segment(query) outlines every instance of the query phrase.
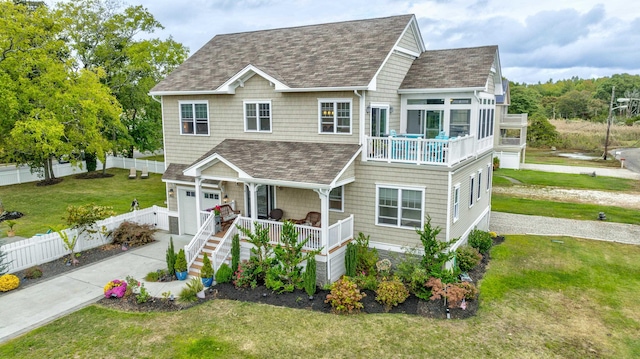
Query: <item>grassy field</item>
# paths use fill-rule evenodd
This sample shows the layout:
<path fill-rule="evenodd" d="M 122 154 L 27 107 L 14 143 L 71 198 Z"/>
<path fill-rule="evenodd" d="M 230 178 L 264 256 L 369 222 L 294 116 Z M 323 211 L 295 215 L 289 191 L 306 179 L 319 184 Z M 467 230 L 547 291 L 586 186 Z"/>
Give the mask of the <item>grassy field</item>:
<path fill-rule="evenodd" d="M 526 151 L 525 162 L 533 164 L 546 164 L 555 165 L 578 166 L 604 168 L 620 168 L 620 162 L 612 157 L 608 157 L 606 161 L 601 158 L 586 160 L 574 159 L 558 155 L 561 153 L 581 153 L 587 156 L 594 157 L 601 157 L 604 151 L 597 152 L 569 150 L 564 151 L 560 150 L 556 151 L 552 151 L 548 149 L 540 149 L 528 147 Z"/>
<path fill-rule="evenodd" d="M 466 320 L 438 320 L 406 315 L 368 315 L 340 316 L 300 310 L 222 300 L 212 301 L 188 310 L 171 313 L 126 313 L 94 306 L 79 311 L 0 346 L 0 358 L 42 357 L 51 358 L 81 357 L 86 358 L 294 358 L 302 357 L 407 358 L 451 357 L 460 358 L 631 358 L 640 356 L 640 301 L 640 247 L 619 244 L 560 237 L 509 236 L 503 244 L 492 249 L 492 260 L 485 278 L 480 282 L 481 304 L 477 316 Z"/>
<path fill-rule="evenodd" d="M 117 213 L 129 212 L 132 199 L 137 198 L 142 209 L 154 205 L 164 206 L 165 196 L 165 186 L 161 181 L 161 174 L 150 174 L 148 179 L 128 179 L 128 171 L 123 169 L 108 169 L 108 173 L 114 174 L 114 177 L 97 179 L 77 179 L 72 176 L 66 176 L 62 182 L 52 186 L 36 186 L 36 182 L 0 187 L 0 195 L 6 211 L 18 211 L 24 213 L 24 217 L 18 219 L 15 227 L 17 236 L 27 237 L 46 232 L 51 225 L 64 225 L 63 216 L 68 205 L 81 205 L 94 203 L 99 205 L 112 206 Z M 0 223 L 0 236 L 6 236 L 6 226 Z"/>
<path fill-rule="evenodd" d="M 501 176 L 509 177 L 520 181 L 523 185 L 546 186 L 562 187 L 566 188 L 599 190 L 616 191 L 636 191 L 640 192 L 640 181 L 629 179 L 599 176 L 593 177 L 587 175 L 575 174 L 553 173 L 539 171 L 527 170 L 499 169 L 493 173 L 493 186 L 511 186 L 515 185 Z"/>
<path fill-rule="evenodd" d="M 151 161 L 164 162 L 164 155 L 151 155 L 153 156 L 149 156 L 138 158 L 141 160 L 147 160 Z"/>

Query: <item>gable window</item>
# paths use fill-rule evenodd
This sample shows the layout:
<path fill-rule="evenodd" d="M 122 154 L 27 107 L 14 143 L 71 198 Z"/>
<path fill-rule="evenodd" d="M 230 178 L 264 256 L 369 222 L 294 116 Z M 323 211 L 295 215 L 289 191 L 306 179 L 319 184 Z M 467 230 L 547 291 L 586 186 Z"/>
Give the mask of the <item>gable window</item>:
<path fill-rule="evenodd" d="M 325 99 L 319 99 L 319 133 L 340 133 L 351 134 L 351 99 L 339 99 L 335 100 Z"/>
<path fill-rule="evenodd" d="M 209 126 L 208 105 L 208 101 L 194 101 L 190 102 L 179 102 L 180 108 L 181 134 L 186 135 L 209 135 Z"/>
<path fill-rule="evenodd" d="M 453 203 L 453 218 L 454 224 L 459 218 L 459 210 L 460 190 L 460 184 L 456 184 L 454 188 Z"/>
<path fill-rule="evenodd" d="M 478 176 L 477 193 L 477 199 L 480 200 L 481 198 L 482 177 L 482 170 L 478 170 Z"/>
<path fill-rule="evenodd" d="M 271 101 L 245 101 L 244 104 L 245 132 L 271 132 Z"/>
<path fill-rule="evenodd" d="M 470 177 L 469 187 L 470 191 L 469 202 L 469 207 L 472 207 L 474 203 L 474 198 L 475 192 L 474 194 L 475 177 L 476 176 L 472 175 Z"/>
<path fill-rule="evenodd" d="M 331 190 L 330 194 L 329 195 L 329 209 L 334 211 L 338 211 L 342 212 L 343 210 L 343 186 L 339 187 L 337 187 Z"/>
<path fill-rule="evenodd" d="M 424 189 L 414 189 L 410 188 L 377 186 L 377 203 L 376 224 L 414 229 L 422 226 Z"/>

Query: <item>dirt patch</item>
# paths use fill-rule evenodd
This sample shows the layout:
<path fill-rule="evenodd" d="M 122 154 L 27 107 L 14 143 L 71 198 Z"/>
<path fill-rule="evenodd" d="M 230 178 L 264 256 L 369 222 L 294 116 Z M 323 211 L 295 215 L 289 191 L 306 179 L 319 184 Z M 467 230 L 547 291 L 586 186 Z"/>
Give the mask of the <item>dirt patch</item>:
<path fill-rule="evenodd" d="M 74 178 L 79 179 L 92 179 L 109 178 L 114 176 L 114 174 L 110 173 L 102 173 L 102 171 L 93 171 L 91 172 L 81 173 L 74 176 Z"/>
<path fill-rule="evenodd" d="M 40 181 L 36 183 L 36 186 L 45 186 L 54 185 L 62 182 L 63 180 L 63 178 L 52 178 L 54 179 L 44 180 Z"/>
<path fill-rule="evenodd" d="M 553 187 L 538 187 L 520 186 L 500 187 L 496 186 L 491 190 L 497 194 L 513 195 L 514 197 L 555 201 L 562 202 L 585 203 L 636 209 L 640 209 L 640 193 L 634 192 L 617 192 L 589 190 L 569 189 Z"/>

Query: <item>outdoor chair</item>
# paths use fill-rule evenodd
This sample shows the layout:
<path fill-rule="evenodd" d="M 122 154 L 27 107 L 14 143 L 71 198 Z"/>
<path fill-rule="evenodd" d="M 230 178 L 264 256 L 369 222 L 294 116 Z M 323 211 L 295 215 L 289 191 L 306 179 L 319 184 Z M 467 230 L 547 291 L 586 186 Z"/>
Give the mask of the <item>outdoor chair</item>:
<path fill-rule="evenodd" d="M 270 220 L 279 221 L 281 220 L 283 216 L 283 212 L 282 209 L 275 208 L 277 209 L 273 209 L 269 214 L 269 218 Z"/>
<path fill-rule="evenodd" d="M 319 212 L 315 212 L 311 211 L 313 212 L 308 212 L 305 218 L 297 220 L 292 220 L 297 224 L 311 226 L 316 227 L 320 227 L 321 225 L 321 215 Z"/>
<path fill-rule="evenodd" d="M 233 210 L 233 208 L 228 204 L 224 204 L 220 206 L 220 209 L 221 227 L 223 231 L 227 230 L 229 228 L 240 212 L 238 211 Z"/>
<path fill-rule="evenodd" d="M 144 166 L 141 175 L 140 179 L 145 179 L 149 178 L 149 174 L 148 167 Z"/>
<path fill-rule="evenodd" d="M 131 167 L 133 168 L 130 168 L 129 179 L 135 179 L 137 176 L 136 168 L 135 167 Z"/>

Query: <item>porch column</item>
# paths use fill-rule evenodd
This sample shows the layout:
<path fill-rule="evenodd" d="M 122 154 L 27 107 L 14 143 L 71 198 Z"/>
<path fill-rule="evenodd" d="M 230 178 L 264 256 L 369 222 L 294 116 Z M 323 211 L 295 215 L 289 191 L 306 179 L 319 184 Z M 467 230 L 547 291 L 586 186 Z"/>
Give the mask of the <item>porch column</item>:
<path fill-rule="evenodd" d="M 257 190 L 260 185 L 259 184 L 251 183 L 247 183 L 248 189 L 249 189 L 250 205 L 251 218 L 253 222 L 254 221 L 258 219 L 257 208 Z M 253 230 L 253 225 L 252 228 Z"/>
<path fill-rule="evenodd" d="M 201 210 L 201 188 L 202 178 L 200 177 L 196 177 L 195 182 L 196 207 L 196 215 L 198 231 L 202 225 L 202 221 L 200 212 Z"/>
<path fill-rule="evenodd" d="M 330 190 L 324 189 L 314 189 L 315 192 L 318 193 L 321 203 L 321 233 L 323 248 L 323 252 L 326 256 L 328 253 L 328 238 L 329 216 L 329 196 Z"/>

